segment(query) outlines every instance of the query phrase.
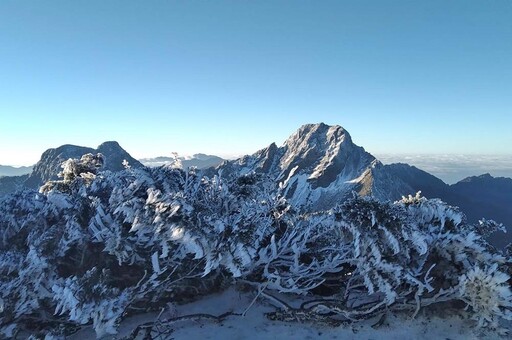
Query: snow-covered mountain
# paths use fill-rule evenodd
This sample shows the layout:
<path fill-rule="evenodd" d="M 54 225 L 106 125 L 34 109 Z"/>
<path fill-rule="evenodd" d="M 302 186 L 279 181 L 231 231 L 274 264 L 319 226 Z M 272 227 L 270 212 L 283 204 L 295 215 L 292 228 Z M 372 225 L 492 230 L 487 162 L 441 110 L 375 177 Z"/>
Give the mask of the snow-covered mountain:
<path fill-rule="evenodd" d="M 329 209 L 351 196 L 353 191 L 365 196 L 371 195 L 383 200 L 394 199 L 404 194 L 413 193 L 413 189 L 400 179 L 395 178 L 382 163 L 361 147 L 354 144 L 350 135 L 345 129 L 338 125 L 330 126 L 319 122 L 319 124 L 308 124 L 301 127 L 285 141 L 284 145 L 279 147 L 274 143 L 252 155 L 245 156 L 237 160 L 224 162 L 219 168 L 226 176 L 242 175 L 254 172 L 267 175 L 282 188 L 286 196 L 295 207 L 301 210 L 310 211 Z"/>
<path fill-rule="evenodd" d="M 63 145 L 57 148 L 48 149 L 42 154 L 41 158 L 34 167 L 32 172 L 29 176 L 24 185 L 31 188 L 37 188 L 47 181 L 57 179 L 57 174 L 61 171 L 61 167 L 62 162 L 70 158 L 79 158 L 83 155 L 89 153 L 102 153 L 105 158 L 104 170 L 117 171 L 124 170 L 123 161 L 127 160 L 130 166 L 138 168 L 143 166 L 140 162 L 135 159 L 127 152 L 115 141 L 109 141 L 103 143 L 95 149 L 89 147 L 85 147 L 72 145 Z"/>
<path fill-rule="evenodd" d="M 224 160 L 223 158 L 213 155 L 209 155 L 200 153 L 189 156 L 183 156 L 171 157 L 163 156 L 152 158 L 147 158 L 139 159 L 140 162 L 146 166 L 153 167 L 165 165 L 174 165 L 181 168 L 186 169 L 191 167 L 195 167 L 199 169 L 205 169 L 210 167 L 214 167 L 220 165 Z"/>

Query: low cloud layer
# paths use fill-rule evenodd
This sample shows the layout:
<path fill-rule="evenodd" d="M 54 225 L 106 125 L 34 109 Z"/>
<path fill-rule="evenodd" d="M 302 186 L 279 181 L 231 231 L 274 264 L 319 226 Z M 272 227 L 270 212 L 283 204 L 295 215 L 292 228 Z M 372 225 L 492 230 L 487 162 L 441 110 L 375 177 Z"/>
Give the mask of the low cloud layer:
<path fill-rule="evenodd" d="M 413 165 L 438 177 L 449 184 L 455 183 L 467 177 L 480 175 L 485 173 L 489 173 L 493 176 L 498 177 L 512 177 L 512 155 L 445 155 L 441 154 L 437 155 L 422 155 L 404 154 L 400 155 L 392 154 L 379 154 L 375 156 L 385 164 L 396 163 L 405 163 Z"/>

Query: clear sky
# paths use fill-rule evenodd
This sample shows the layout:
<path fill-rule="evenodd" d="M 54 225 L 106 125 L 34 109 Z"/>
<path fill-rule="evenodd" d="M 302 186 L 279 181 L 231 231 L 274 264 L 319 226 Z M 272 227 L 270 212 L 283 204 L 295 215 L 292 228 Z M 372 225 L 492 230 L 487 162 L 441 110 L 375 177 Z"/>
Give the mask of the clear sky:
<path fill-rule="evenodd" d="M 203 152 L 226 156 L 251 153 L 275 141 L 280 144 L 302 124 L 320 122 L 342 125 L 350 132 L 355 142 L 373 153 L 512 154 L 512 1 L 441 0 L 437 1 L 315 1 L 68 1 L 0 0 L 0 164 L 27 165 L 35 163 L 45 149 L 67 143 L 94 147 L 107 140 L 116 140 L 135 157 Z"/>

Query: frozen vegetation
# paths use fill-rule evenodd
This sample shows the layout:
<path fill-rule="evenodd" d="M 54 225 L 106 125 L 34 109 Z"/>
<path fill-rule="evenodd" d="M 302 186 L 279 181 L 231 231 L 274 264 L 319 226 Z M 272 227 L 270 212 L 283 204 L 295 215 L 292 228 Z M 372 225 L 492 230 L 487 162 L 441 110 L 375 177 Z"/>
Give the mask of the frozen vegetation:
<path fill-rule="evenodd" d="M 497 335 L 508 333 L 506 320 L 512 320 L 511 247 L 499 251 L 488 244 L 484 237 L 502 227 L 490 220 L 470 225 L 461 211 L 435 199 L 427 199 L 417 194 L 391 203 L 356 195 L 325 211 L 301 211 L 287 201 L 281 187 L 264 175 L 251 172 L 224 178 L 221 171 L 207 176 L 193 168 L 186 171 L 168 166 L 133 168 L 125 161 L 126 169 L 118 172 L 100 171 L 105 161 L 101 154 L 86 154 L 80 159 L 68 159 L 62 166 L 61 180 L 49 181 L 37 191 L 26 189 L 0 199 L 0 337 L 26 336 L 54 339 L 92 328 L 98 338 L 116 334 L 123 321 L 142 315 L 154 316 L 124 334 L 125 338 L 171 338 L 177 322 L 203 319 L 234 324 L 266 303 L 265 317 L 273 322 L 279 321 L 325 327 L 330 335 L 369 320 L 381 320 L 405 313 L 412 318 L 421 315 L 424 310 L 440 305 L 446 310 L 456 310 L 472 320 L 471 327 Z M 176 313 L 183 305 L 208 299 L 207 295 L 226 293 L 229 299 L 235 288 L 244 292 L 244 297 L 251 296 L 242 310 L 234 310 L 221 303 L 203 304 L 208 310 L 189 309 L 190 314 Z"/>

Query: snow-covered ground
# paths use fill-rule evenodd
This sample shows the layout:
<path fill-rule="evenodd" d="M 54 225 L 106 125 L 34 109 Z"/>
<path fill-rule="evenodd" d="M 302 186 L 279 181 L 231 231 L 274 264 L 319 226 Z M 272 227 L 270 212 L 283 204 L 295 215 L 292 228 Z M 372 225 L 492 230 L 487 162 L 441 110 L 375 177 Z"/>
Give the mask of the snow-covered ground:
<path fill-rule="evenodd" d="M 381 321 L 381 314 L 369 320 L 353 324 L 348 324 L 337 327 L 324 326 L 307 323 L 272 321 L 266 318 L 265 313 L 277 310 L 264 300 L 258 299 L 249 309 L 245 316 L 231 315 L 220 321 L 210 319 L 201 319 L 180 321 L 173 324 L 173 333 L 165 337 L 158 337 L 154 339 L 256 339 L 260 340 L 283 339 L 363 339 L 384 340 L 407 339 L 448 339 L 452 340 L 461 339 L 500 339 L 497 333 L 488 331 L 483 333 L 474 329 L 474 322 L 455 312 L 448 312 L 441 307 L 434 310 L 424 310 L 414 319 L 407 313 L 394 314 L 389 312 L 382 323 L 378 326 L 371 326 Z M 178 306 L 171 316 L 167 310 L 161 314 L 160 319 L 199 313 L 208 314 L 217 316 L 226 312 L 243 313 L 251 304 L 254 299 L 254 294 L 243 292 L 230 288 L 222 293 L 211 295 L 189 304 Z M 159 317 L 159 313 L 148 313 L 128 318 L 122 322 L 118 335 L 108 339 L 117 339 L 128 336 L 138 325 L 153 321 Z M 70 339 L 95 339 L 95 333 L 91 327 L 87 327 L 70 337 Z"/>

